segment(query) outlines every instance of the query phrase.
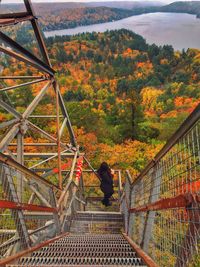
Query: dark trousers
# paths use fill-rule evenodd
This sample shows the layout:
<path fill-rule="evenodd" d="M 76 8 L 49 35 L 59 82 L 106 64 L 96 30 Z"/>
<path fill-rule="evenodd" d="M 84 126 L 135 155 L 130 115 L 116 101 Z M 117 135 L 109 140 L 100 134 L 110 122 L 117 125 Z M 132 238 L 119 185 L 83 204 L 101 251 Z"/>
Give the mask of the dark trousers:
<path fill-rule="evenodd" d="M 103 198 L 102 202 L 106 207 L 109 203 L 109 199 L 112 195 L 113 194 L 108 194 L 104 193 L 104 200 Z"/>

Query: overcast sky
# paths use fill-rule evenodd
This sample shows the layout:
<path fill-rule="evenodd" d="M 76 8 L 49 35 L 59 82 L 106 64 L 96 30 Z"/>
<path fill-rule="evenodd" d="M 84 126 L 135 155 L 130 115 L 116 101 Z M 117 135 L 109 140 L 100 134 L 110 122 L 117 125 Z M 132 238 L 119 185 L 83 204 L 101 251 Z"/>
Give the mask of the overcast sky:
<path fill-rule="evenodd" d="M 32 0 L 32 2 L 96 2 L 94 1 L 98 2 L 115 1 L 124 1 L 122 0 Z M 20 0 L 0 0 L 0 2 L 5 3 L 20 3 L 24 1 Z M 158 2 L 162 2 L 169 3 L 177 1 L 189 1 L 187 0 L 173 0 L 175 1 L 171 0 L 157 0 Z M 153 1 L 151 0 L 141 0 L 144 1 Z M 133 0 L 133 2 L 136 1 L 141 1 L 139 0 Z M 200 1 L 200 0 L 196 0 L 196 1 Z M 155 2 L 157 1 L 155 0 L 154 0 Z M 131 0 L 126 0 L 129 1 Z"/>

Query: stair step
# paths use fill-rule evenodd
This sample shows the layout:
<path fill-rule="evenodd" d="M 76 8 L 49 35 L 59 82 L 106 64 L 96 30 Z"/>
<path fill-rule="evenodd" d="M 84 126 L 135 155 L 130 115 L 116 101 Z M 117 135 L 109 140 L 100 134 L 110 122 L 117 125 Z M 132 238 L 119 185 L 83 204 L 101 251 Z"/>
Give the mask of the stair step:
<path fill-rule="evenodd" d="M 112 204 L 112 206 L 106 207 L 101 203 L 101 201 L 103 198 L 103 197 L 96 200 L 93 198 L 92 200 L 91 198 L 87 199 L 86 210 L 89 211 L 102 211 L 104 212 L 109 211 L 107 212 L 111 211 L 116 212 L 114 211 L 119 211 L 119 204 L 117 200 L 113 201 L 111 198 L 110 200 Z"/>
<path fill-rule="evenodd" d="M 110 212 L 108 217 L 108 214 L 107 217 L 105 212 L 95 211 L 86 211 L 83 213 L 77 213 L 80 217 L 81 215 L 84 216 L 104 216 L 108 218 L 113 217 L 122 217 L 122 214 L 118 213 Z"/>
<path fill-rule="evenodd" d="M 114 251 L 119 252 L 131 252 L 132 250 L 132 248 L 128 245 L 125 244 L 120 246 L 118 244 L 112 245 L 113 246 L 108 245 L 104 247 L 103 244 L 100 246 L 95 245 L 95 248 L 94 245 L 88 246 L 83 246 L 81 244 L 78 246 L 71 247 L 70 245 L 68 246 L 65 245 L 64 247 L 56 246 L 58 247 L 46 247 L 40 250 L 40 251 L 46 253 L 53 252 L 57 253 L 58 251 L 59 253 L 66 252 L 66 250 L 69 250 L 71 252 L 78 251 L 76 250 L 86 251 L 87 253 L 88 249 L 93 252 L 95 252 L 101 250 L 101 252 L 107 252 L 109 248 L 110 249 L 114 249 Z M 33 255 L 37 255 L 37 252 L 34 252 Z"/>
<path fill-rule="evenodd" d="M 78 222 L 80 221 L 81 222 L 87 222 L 87 223 L 91 221 L 94 222 L 108 222 L 119 223 L 123 223 L 123 218 L 114 218 L 98 217 L 74 217 L 73 221 L 74 220 Z"/>
<path fill-rule="evenodd" d="M 99 257 L 97 258 L 93 256 L 89 257 L 85 257 L 85 256 L 79 258 L 78 254 L 77 256 L 65 258 L 59 257 L 50 257 L 46 258 L 42 257 L 43 258 L 37 257 L 25 257 L 21 259 L 19 263 L 24 266 L 34 265 L 37 266 L 37 265 L 42 266 L 40 264 L 50 265 L 54 264 L 63 265 L 74 265 L 79 264 L 79 265 L 83 264 L 92 265 L 92 267 L 95 263 L 97 265 L 101 264 L 106 265 L 110 265 L 112 264 L 119 265 L 123 264 L 131 266 L 140 266 L 142 265 L 142 261 L 140 258 L 134 257 Z"/>
<path fill-rule="evenodd" d="M 76 250 L 70 251 L 72 250 L 64 251 L 51 251 L 46 252 L 42 251 L 36 252 L 32 254 L 32 257 L 41 257 L 45 258 L 54 257 L 70 257 L 68 258 L 75 257 L 84 257 L 88 258 L 93 257 L 97 258 L 108 257 L 129 257 L 127 258 L 135 257 L 136 255 L 136 253 L 132 251 L 125 251 L 127 250 L 121 251 L 111 251 L 113 252 L 100 250 L 88 250 L 79 249 L 78 251 Z"/>
<path fill-rule="evenodd" d="M 123 220 L 123 216 L 120 214 L 110 214 L 109 216 L 105 214 L 94 213 L 90 213 L 82 214 L 77 213 L 74 218 L 79 219 L 86 219 L 97 220 L 101 220 L 103 219 L 107 221 L 117 220 L 121 220 L 121 221 Z"/>
<path fill-rule="evenodd" d="M 96 265 L 92 264 L 91 266 L 96 267 L 107 267 L 105 266 L 112 267 L 123 267 L 130 266 L 135 267 L 133 266 L 148 267 L 145 265 L 118 265 L 114 264 L 113 266 L 113 264 L 109 265 L 104 265 L 106 264 L 103 265 L 99 264 L 101 265 Z M 88 267 L 88 264 L 84 265 L 86 264 L 78 265 L 79 264 L 73 265 L 74 264 L 70 265 L 64 265 L 64 267 Z M 40 264 L 39 267 L 58 267 L 62 266 L 60 264 L 58 265 L 53 264 L 52 266 L 51 264 L 49 265 L 50 264 L 46 265 Z M 6 265 L 6 267 L 24 267 L 24 265 Z M 34 267 L 37 265 L 32 265 L 29 264 L 29 265 L 25 267 Z"/>
<path fill-rule="evenodd" d="M 19 259 L 19 265 L 10 265 L 6 266 L 15 267 L 25 266 L 29 267 L 36 266 L 45 267 L 68 266 L 72 267 L 85 266 L 111 267 L 122 266 L 145 266 L 142 260 L 132 248 L 128 242 L 123 235 L 119 234 L 73 234 L 64 237 L 44 247 L 37 251 L 32 252 L 32 254 L 28 256 Z"/>
<path fill-rule="evenodd" d="M 84 233 L 88 233 L 97 234 L 95 233 L 102 234 L 109 234 L 107 233 L 113 234 L 117 234 L 122 232 L 123 226 L 123 217 L 121 213 L 119 212 L 96 212 L 89 211 L 87 212 L 77 212 L 73 219 L 71 224 L 70 231 L 72 233 L 79 233 L 79 234 Z"/>

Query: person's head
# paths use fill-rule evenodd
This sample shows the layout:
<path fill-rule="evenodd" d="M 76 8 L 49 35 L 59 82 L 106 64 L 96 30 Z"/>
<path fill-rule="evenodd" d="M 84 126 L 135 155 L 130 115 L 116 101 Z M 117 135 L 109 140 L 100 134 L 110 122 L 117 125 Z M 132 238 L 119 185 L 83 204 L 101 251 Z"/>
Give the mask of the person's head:
<path fill-rule="evenodd" d="M 107 163 L 106 162 L 102 162 L 99 169 L 101 170 L 99 171 L 110 171 L 110 169 Z"/>

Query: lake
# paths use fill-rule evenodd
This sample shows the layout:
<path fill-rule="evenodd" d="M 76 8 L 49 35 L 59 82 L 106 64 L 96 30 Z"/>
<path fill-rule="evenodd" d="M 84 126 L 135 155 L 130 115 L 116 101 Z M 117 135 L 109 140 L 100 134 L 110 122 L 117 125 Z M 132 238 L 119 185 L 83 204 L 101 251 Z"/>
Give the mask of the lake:
<path fill-rule="evenodd" d="M 103 32 L 107 30 L 115 30 L 124 28 L 135 32 L 141 35 L 146 39 L 149 44 L 156 43 L 154 44 L 161 45 L 168 44 L 173 46 L 176 50 L 180 50 L 190 48 L 200 48 L 200 19 L 197 19 L 195 15 L 175 13 L 150 13 L 141 15 L 133 16 L 120 20 L 106 23 L 96 24 L 86 26 L 82 26 L 70 29 L 58 30 L 53 31 L 45 32 L 45 37 L 55 36 L 70 35 L 74 35 L 79 33 L 96 31 L 97 32 Z"/>

